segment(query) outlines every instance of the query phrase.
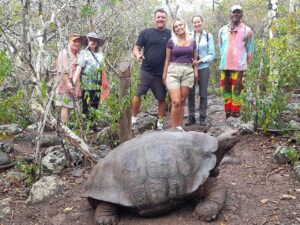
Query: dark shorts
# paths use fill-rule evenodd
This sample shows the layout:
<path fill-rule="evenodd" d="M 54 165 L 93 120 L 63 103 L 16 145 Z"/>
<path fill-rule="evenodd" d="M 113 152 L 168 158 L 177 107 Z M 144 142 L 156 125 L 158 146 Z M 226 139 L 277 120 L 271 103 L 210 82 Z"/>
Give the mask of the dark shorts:
<path fill-rule="evenodd" d="M 151 89 L 156 99 L 156 100 L 161 101 L 165 100 L 167 92 L 165 85 L 163 84 L 162 77 L 153 75 L 153 73 L 148 71 L 142 70 L 141 68 L 140 73 L 140 83 L 138 84 L 137 91 L 137 96 L 140 97 L 147 94 L 148 90 Z"/>

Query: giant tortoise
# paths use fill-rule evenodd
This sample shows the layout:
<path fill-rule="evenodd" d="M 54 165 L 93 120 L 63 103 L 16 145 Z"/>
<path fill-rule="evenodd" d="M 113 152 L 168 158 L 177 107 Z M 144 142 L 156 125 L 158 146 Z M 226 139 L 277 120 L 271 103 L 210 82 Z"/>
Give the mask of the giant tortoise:
<path fill-rule="evenodd" d="M 203 133 L 195 132 L 183 132 L 163 131 L 146 134 L 126 142 L 119 146 L 111 152 L 95 166 L 86 183 L 84 197 L 88 198 L 90 204 L 96 208 L 95 213 L 96 224 L 107 225 L 115 224 L 119 221 L 118 210 L 121 206 L 129 208 L 135 211 L 142 216 L 156 216 L 168 212 L 188 199 L 199 199 L 200 203 L 195 208 L 194 215 L 204 221 L 210 221 L 216 218 L 217 214 L 221 211 L 225 202 L 227 190 L 217 182 L 217 178 L 213 176 L 214 172 L 224 155 L 236 142 L 229 145 L 227 141 L 223 140 L 226 145 L 218 149 L 218 139 Z"/>

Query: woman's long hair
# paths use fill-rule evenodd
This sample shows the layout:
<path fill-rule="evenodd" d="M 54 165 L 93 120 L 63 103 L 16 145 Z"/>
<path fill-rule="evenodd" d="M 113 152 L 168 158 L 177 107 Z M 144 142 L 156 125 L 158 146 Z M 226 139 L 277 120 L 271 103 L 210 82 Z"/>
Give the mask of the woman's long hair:
<path fill-rule="evenodd" d="M 185 37 L 186 41 L 191 41 L 190 35 L 189 34 L 189 30 L 186 22 L 182 19 L 180 19 L 178 18 L 174 20 L 172 26 L 172 39 L 173 41 L 175 46 L 177 45 L 178 41 L 178 37 L 175 31 L 174 26 L 175 22 L 179 21 L 183 23 L 184 24 L 185 32 Z"/>

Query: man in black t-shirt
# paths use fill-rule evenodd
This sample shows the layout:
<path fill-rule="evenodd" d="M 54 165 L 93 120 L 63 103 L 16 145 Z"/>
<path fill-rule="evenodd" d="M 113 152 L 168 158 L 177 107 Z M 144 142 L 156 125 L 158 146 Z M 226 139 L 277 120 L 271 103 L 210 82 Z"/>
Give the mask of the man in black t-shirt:
<path fill-rule="evenodd" d="M 146 95 L 149 89 L 151 89 L 155 97 L 158 101 L 158 119 L 157 128 L 162 129 L 163 125 L 162 120 L 164 116 L 166 108 L 165 97 L 166 99 L 166 88 L 163 83 L 162 79 L 162 75 L 165 61 L 166 53 L 166 45 L 168 41 L 171 37 L 171 31 L 166 28 L 167 16 L 167 12 L 163 9 L 157 9 L 154 14 L 154 28 L 146 29 L 140 32 L 139 36 L 133 51 L 135 58 L 142 63 L 140 71 L 140 83 L 138 84 L 137 93 L 133 100 L 132 109 L 132 124 L 136 124 L 137 116 L 141 103 L 141 96 Z M 143 48 L 143 54 L 140 53 Z"/>

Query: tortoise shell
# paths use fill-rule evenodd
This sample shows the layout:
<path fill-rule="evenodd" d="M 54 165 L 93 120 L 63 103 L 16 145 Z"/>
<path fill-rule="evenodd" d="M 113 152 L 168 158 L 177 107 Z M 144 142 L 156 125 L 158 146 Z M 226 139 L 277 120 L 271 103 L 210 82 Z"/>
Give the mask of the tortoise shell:
<path fill-rule="evenodd" d="M 98 200 L 109 202 L 128 207 L 136 208 L 141 211 L 157 207 L 162 208 L 171 204 L 190 195 L 197 190 L 200 185 L 204 183 L 208 176 L 210 171 L 216 165 L 216 158 L 214 154 L 218 147 L 218 140 L 215 138 L 206 134 L 197 132 L 183 132 L 163 131 L 145 134 L 122 144 L 115 149 L 97 164 L 89 177 L 85 186 L 86 190 L 83 196 Z"/>

